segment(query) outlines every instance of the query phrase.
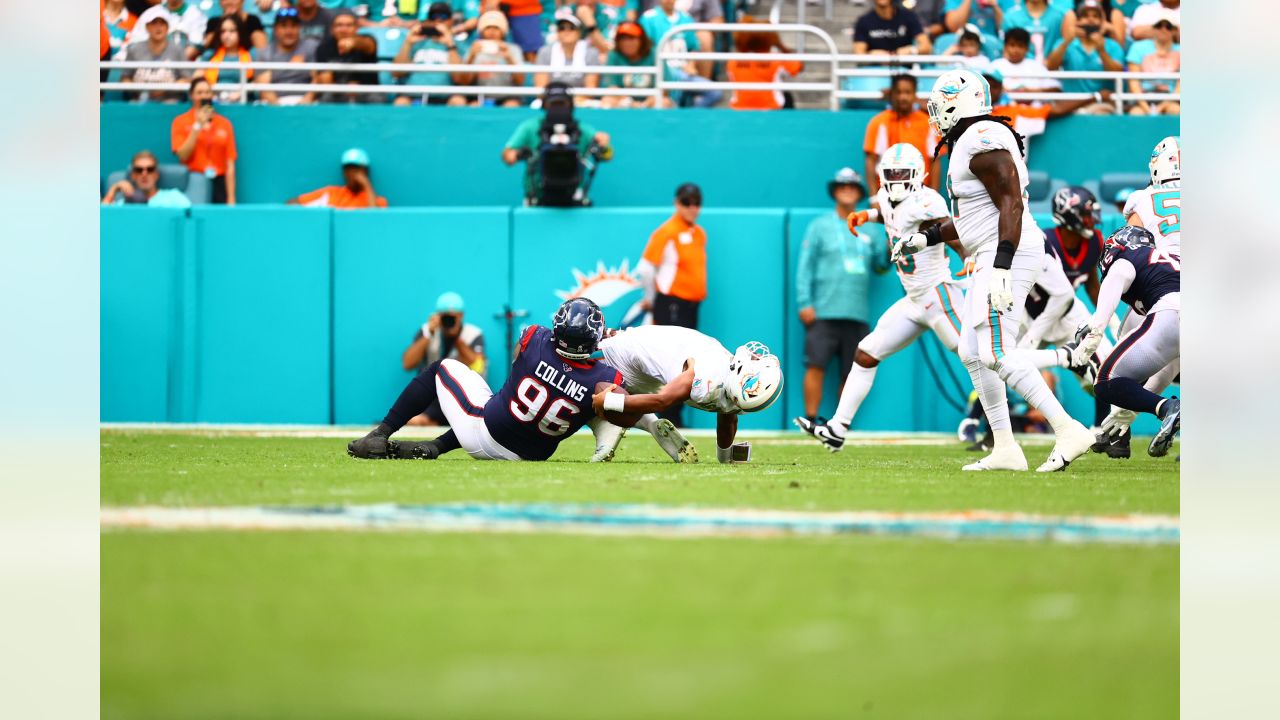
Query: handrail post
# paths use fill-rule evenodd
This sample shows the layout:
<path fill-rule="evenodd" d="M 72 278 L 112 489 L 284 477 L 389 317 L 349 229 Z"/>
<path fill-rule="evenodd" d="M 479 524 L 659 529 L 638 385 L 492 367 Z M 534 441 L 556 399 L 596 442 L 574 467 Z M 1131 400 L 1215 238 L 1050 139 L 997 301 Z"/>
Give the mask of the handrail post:
<path fill-rule="evenodd" d="M 1124 114 L 1124 106 L 1122 97 L 1124 80 L 1120 75 L 1115 78 L 1115 94 L 1113 100 L 1117 114 L 1122 115 Z"/>

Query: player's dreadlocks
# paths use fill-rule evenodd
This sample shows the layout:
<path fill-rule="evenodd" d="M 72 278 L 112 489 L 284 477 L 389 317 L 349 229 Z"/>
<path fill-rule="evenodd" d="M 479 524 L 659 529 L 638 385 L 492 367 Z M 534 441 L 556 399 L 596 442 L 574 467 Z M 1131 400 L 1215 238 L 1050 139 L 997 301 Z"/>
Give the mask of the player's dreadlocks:
<path fill-rule="evenodd" d="M 934 157 L 938 157 L 944 147 L 949 149 L 965 130 L 974 124 L 984 121 L 996 122 L 1005 126 L 1011 131 L 1015 138 L 1021 155 L 1026 158 L 1026 150 L 1023 136 L 1015 131 L 1012 118 L 1005 116 L 986 115 L 982 116 L 961 119 L 941 138 L 935 148 Z"/>

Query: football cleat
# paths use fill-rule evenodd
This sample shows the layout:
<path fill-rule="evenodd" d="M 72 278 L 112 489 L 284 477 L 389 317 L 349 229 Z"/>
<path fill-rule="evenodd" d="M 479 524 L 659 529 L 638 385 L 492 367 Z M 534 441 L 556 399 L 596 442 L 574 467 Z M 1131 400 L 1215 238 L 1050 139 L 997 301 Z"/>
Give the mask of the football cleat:
<path fill-rule="evenodd" d="M 1161 457 L 1167 454 L 1180 427 L 1180 400 L 1176 397 L 1171 397 L 1164 401 L 1164 413 L 1161 418 L 1161 427 L 1151 442 L 1148 448 L 1148 454 L 1153 457 Z"/>
<path fill-rule="evenodd" d="M 1090 448 L 1092 452 L 1106 455 L 1113 459 L 1129 459 L 1131 455 L 1130 442 L 1130 434 L 1126 432 L 1116 435 L 1110 435 L 1104 432 L 1097 434 L 1095 443 Z"/>
<path fill-rule="evenodd" d="M 832 453 L 840 452 L 843 448 L 845 440 L 844 436 L 835 432 L 830 422 L 816 423 L 805 417 L 796 417 L 793 421 L 798 428 L 816 439 Z"/>
<path fill-rule="evenodd" d="M 1014 442 L 1006 447 L 996 451 L 973 463 L 963 466 L 962 471 L 990 471 L 994 470 L 1025 471 L 1029 468 L 1021 447 Z"/>
<path fill-rule="evenodd" d="M 1065 432 L 1059 435 L 1049 456 L 1043 464 L 1037 468 L 1037 472 L 1052 472 L 1064 470 L 1072 461 L 1089 451 L 1095 440 L 1094 435 L 1085 427 L 1077 421 L 1072 420 L 1071 425 Z"/>
<path fill-rule="evenodd" d="M 994 447 L 994 436 L 989 428 L 981 439 L 977 439 L 970 445 L 965 448 L 970 452 L 990 452 Z"/>
<path fill-rule="evenodd" d="M 369 434 L 348 444 L 347 451 L 349 456 L 361 459 L 391 459 L 398 443 L 385 436 L 371 431 Z"/>
<path fill-rule="evenodd" d="M 693 464 L 698 462 L 698 455 L 696 449 L 679 431 L 669 419 L 661 419 L 654 423 L 652 434 L 659 445 L 671 458 L 675 463 Z"/>
<path fill-rule="evenodd" d="M 432 460 L 437 459 L 440 453 L 437 445 L 432 441 L 390 441 L 390 454 L 393 459 L 415 459 Z"/>

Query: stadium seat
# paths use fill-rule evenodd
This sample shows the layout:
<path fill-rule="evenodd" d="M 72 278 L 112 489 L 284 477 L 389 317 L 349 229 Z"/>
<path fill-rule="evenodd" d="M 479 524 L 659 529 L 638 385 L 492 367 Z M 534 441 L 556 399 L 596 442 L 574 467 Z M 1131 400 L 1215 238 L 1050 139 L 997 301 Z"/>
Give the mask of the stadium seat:
<path fill-rule="evenodd" d="M 1101 201 L 1111 204 L 1118 192 L 1124 189 L 1136 190 L 1147 187 L 1150 183 L 1150 176 L 1146 173 L 1104 173 L 1100 179 L 1098 196 Z"/>
<path fill-rule="evenodd" d="M 1028 174 L 1028 185 L 1027 189 L 1029 205 L 1032 213 L 1046 213 L 1051 211 L 1051 202 L 1053 194 L 1060 185 L 1054 184 L 1063 182 L 1051 180 L 1047 172 L 1040 170 L 1030 170 Z"/>
<path fill-rule="evenodd" d="M 208 178 L 201 174 L 189 172 L 185 166 L 178 164 L 160 164 L 159 169 L 158 187 L 162 189 L 176 189 L 182 191 L 193 205 L 202 205 L 211 203 L 212 188 Z M 126 179 L 128 170 L 121 170 L 111 173 L 106 180 L 105 187 L 109 187 L 122 180 Z"/>

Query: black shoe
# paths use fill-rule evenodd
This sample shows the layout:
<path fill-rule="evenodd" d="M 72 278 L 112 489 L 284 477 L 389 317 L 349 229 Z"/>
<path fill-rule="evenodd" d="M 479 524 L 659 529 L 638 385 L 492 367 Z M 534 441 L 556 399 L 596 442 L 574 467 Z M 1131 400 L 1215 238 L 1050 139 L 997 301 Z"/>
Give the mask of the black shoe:
<path fill-rule="evenodd" d="M 398 443 L 391 440 L 386 436 L 372 432 L 364 437 L 349 443 L 347 449 L 348 454 L 352 457 L 363 459 L 387 459 L 392 457 Z"/>
<path fill-rule="evenodd" d="M 966 450 L 970 452 L 990 452 L 994 447 L 994 436 L 989 428 L 984 436 L 979 440 L 968 446 Z"/>
<path fill-rule="evenodd" d="M 411 441 L 393 442 L 391 457 L 395 459 L 413 459 L 432 460 L 437 459 L 440 453 L 437 445 L 431 441 L 423 441 L 419 442 Z"/>
<path fill-rule="evenodd" d="M 793 422 L 800 429 L 816 439 L 832 453 L 841 452 L 845 439 L 842 435 L 838 435 L 832 430 L 827 422 L 816 423 L 805 417 L 796 417 Z"/>
<path fill-rule="evenodd" d="M 1161 427 L 1149 445 L 1148 454 L 1153 457 L 1161 457 L 1166 455 L 1173 443 L 1174 438 L 1180 428 L 1180 400 L 1176 397 L 1171 397 L 1164 401 L 1164 412 L 1161 418 Z"/>

